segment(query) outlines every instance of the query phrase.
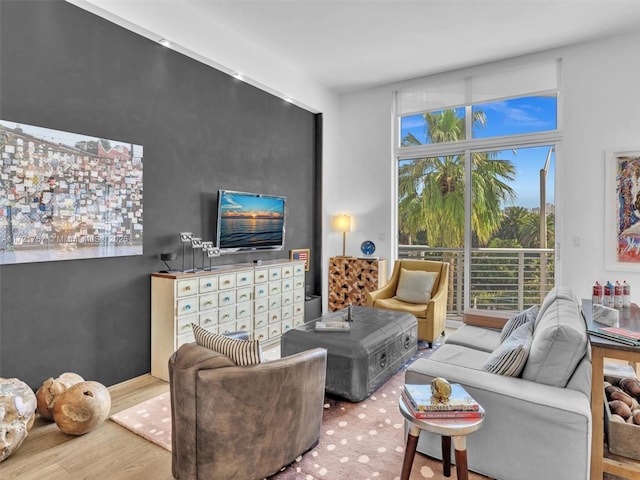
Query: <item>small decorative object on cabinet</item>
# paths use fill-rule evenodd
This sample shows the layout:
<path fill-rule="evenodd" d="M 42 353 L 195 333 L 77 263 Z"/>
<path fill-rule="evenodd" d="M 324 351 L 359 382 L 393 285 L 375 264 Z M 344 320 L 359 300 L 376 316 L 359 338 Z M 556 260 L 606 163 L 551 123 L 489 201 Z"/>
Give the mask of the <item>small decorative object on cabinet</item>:
<path fill-rule="evenodd" d="M 376 247 L 374 242 L 370 240 L 367 240 L 363 241 L 360 248 L 361 248 L 361 252 L 365 255 L 370 256 L 371 254 L 372 256 L 375 251 Z"/>
<path fill-rule="evenodd" d="M 366 306 L 366 292 L 381 288 L 388 281 L 387 274 L 387 260 L 377 259 L 366 259 L 351 257 L 331 257 L 329 268 L 329 296 L 328 303 L 330 311 L 346 308 L 349 304 L 356 306 Z"/>
<path fill-rule="evenodd" d="M 191 325 L 195 323 L 213 333 L 222 334 L 238 331 L 248 331 L 251 338 L 259 340 L 263 346 L 275 343 L 285 331 L 304 323 L 305 301 L 305 262 L 282 259 L 240 264 L 218 266 L 214 271 L 187 272 L 174 274 L 154 273 L 151 278 L 151 374 L 168 382 L 168 359 L 181 344 L 195 341 Z"/>

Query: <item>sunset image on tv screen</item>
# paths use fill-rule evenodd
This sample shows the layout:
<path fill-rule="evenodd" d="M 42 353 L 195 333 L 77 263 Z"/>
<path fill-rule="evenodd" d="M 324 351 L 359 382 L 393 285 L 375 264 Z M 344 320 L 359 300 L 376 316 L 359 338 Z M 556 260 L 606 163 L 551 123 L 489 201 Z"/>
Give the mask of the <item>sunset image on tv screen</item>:
<path fill-rule="evenodd" d="M 219 226 L 219 248 L 252 248 L 279 247 L 283 245 L 284 227 L 285 198 L 281 197 L 223 191 L 220 193 Z"/>

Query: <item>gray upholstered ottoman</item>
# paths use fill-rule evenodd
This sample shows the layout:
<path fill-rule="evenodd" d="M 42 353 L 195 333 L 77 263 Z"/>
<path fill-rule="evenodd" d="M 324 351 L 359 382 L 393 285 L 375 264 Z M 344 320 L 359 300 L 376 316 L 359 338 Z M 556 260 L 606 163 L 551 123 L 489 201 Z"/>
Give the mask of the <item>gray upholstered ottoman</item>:
<path fill-rule="evenodd" d="M 344 312 L 333 312 L 287 332 L 281 337 L 281 356 L 287 356 L 316 347 L 326 348 L 328 352 L 327 361 L 326 391 L 343 397 L 355 403 L 364 400 L 389 378 L 408 360 L 417 353 L 417 320 L 412 314 L 365 307 L 353 307 L 351 330 L 347 332 L 315 332 L 315 322 L 321 320 L 327 321 L 344 316 Z"/>

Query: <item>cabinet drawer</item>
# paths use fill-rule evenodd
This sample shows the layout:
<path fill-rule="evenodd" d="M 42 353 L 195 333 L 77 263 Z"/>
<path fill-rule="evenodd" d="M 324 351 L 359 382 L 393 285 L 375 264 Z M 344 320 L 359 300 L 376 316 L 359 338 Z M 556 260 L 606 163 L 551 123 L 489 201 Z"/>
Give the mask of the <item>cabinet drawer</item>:
<path fill-rule="evenodd" d="M 294 276 L 304 276 L 305 272 L 305 268 L 304 263 L 296 263 L 294 267 Z"/>
<path fill-rule="evenodd" d="M 294 288 L 297 289 L 304 289 L 305 284 L 304 277 L 294 277 Z"/>
<path fill-rule="evenodd" d="M 176 335 L 180 335 L 186 333 L 193 332 L 192 323 L 198 323 L 198 319 L 196 315 L 188 315 L 190 316 L 179 317 L 177 321 Z"/>
<path fill-rule="evenodd" d="M 293 323 L 292 319 L 290 320 L 283 320 L 281 324 L 281 334 L 283 334 L 285 333 L 292 328 L 293 328 Z"/>
<path fill-rule="evenodd" d="M 236 322 L 236 329 L 237 331 L 241 331 L 250 332 L 251 330 L 251 323 L 250 318 L 247 318 L 243 319 L 238 319 Z"/>
<path fill-rule="evenodd" d="M 220 335 L 223 335 L 238 331 L 237 330 L 237 328 L 236 321 L 230 321 L 232 322 L 227 322 L 218 326 L 218 331 Z"/>
<path fill-rule="evenodd" d="M 236 303 L 236 290 L 229 290 L 227 291 L 223 291 L 218 294 L 218 306 L 222 307 L 232 305 Z"/>
<path fill-rule="evenodd" d="M 251 313 L 251 306 L 250 302 L 243 302 L 245 303 L 241 303 L 237 304 L 236 309 L 236 318 L 239 319 L 249 317 Z"/>
<path fill-rule="evenodd" d="M 254 298 L 258 299 L 259 298 L 263 298 L 267 296 L 268 294 L 268 284 L 264 284 L 260 285 L 256 285 L 254 288 Z"/>
<path fill-rule="evenodd" d="M 268 314 L 267 312 L 259 314 L 256 314 L 254 318 L 254 328 L 257 329 L 267 327 L 268 323 Z"/>
<path fill-rule="evenodd" d="M 254 313 L 257 315 L 262 313 L 266 313 L 268 310 L 268 299 L 266 298 L 261 298 L 254 301 Z"/>
<path fill-rule="evenodd" d="M 283 293 L 281 296 L 281 302 L 282 306 L 289 306 L 293 305 L 293 292 L 288 292 L 290 293 Z"/>
<path fill-rule="evenodd" d="M 279 267 L 272 267 L 274 268 L 269 268 L 269 281 L 278 280 L 282 279 L 281 278 L 281 268 Z"/>
<path fill-rule="evenodd" d="M 289 278 L 293 276 L 294 274 L 294 269 L 292 265 L 286 265 L 282 267 L 282 278 Z"/>
<path fill-rule="evenodd" d="M 211 277 L 205 277 L 199 279 L 199 292 L 200 294 L 212 292 L 218 289 L 218 276 L 213 276 Z"/>
<path fill-rule="evenodd" d="M 277 323 L 269 326 L 269 331 L 268 335 L 269 339 L 277 337 L 281 335 L 281 326 L 280 322 Z"/>
<path fill-rule="evenodd" d="M 293 317 L 293 309 L 292 305 L 287 307 L 283 307 L 281 310 L 281 318 L 283 321 L 287 320 L 291 320 Z"/>
<path fill-rule="evenodd" d="M 280 308 L 275 310 L 270 310 L 268 316 L 269 314 L 269 323 L 270 325 L 274 323 L 280 323 L 281 321 L 281 312 Z"/>
<path fill-rule="evenodd" d="M 232 274 L 228 274 L 220 275 L 218 278 L 218 288 L 221 290 L 233 288 L 236 286 L 236 274 L 230 273 Z"/>
<path fill-rule="evenodd" d="M 294 302 L 304 302 L 305 298 L 304 288 L 297 288 L 295 289 L 294 290 Z"/>
<path fill-rule="evenodd" d="M 284 279 L 281 283 L 281 289 L 283 293 L 286 292 L 293 292 L 294 288 L 294 279 Z"/>
<path fill-rule="evenodd" d="M 214 309 L 208 311 L 205 313 L 199 315 L 199 325 L 204 328 L 212 327 L 213 326 L 217 326 L 218 322 L 218 311 Z"/>
<path fill-rule="evenodd" d="M 197 297 L 190 297 L 186 298 L 180 299 L 177 302 L 177 315 L 182 315 L 194 313 L 198 311 Z"/>
<path fill-rule="evenodd" d="M 266 269 L 259 269 L 254 272 L 254 282 L 257 283 L 263 283 L 268 281 L 268 276 L 269 274 L 268 269 L 264 268 Z"/>
<path fill-rule="evenodd" d="M 218 307 L 218 293 L 211 293 L 213 294 L 203 295 L 199 297 L 199 310 L 202 311 Z"/>
<path fill-rule="evenodd" d="M 302 325 L 306 322 L 304 322 L 304 317 L 302 316 L 294 316 L 294 320 L 293 322 L 294 328 Z"/>
<path fill-rule="evenodd" d="M 277 281 L 275 282 L 269 282 L 269 295 L 276 295 L 280 293 L 281 293 L 281 282 Z"/>
<path fill-rule="evenodd" d="M 221 324 L 234 320 L 235 320 L 235 305 L 218 309 L 218 323 Z"/>
<path fill-rule="evenodd" d="M 242 272 L 238 272 L 236 275 L 236 286 L 239 286 L 238 287 L 251 285 L 252 281 L 252 276 L 250 271 L 246 271 Z"/>
<path fill-rule="evenodd" d="M 241 288 L 237 289 L 236 294 L 236 301 L 239 302 L 243 302 L 250 301 L 251 297 L 251 290 L 250 286 L 245 288 Z"/>
<path fill-rule="evenodd" d="M 269 328 L 262 328 L 260 329 L 256 329 L 254 332 L 253 338 L 254 340 L 263 341 L 268 339 L 269 332 Z"/>
<path fill-rule="evenodd" d="M 294 302 L 294 316 L 304 316 L 305 309 L 305 305 L 303 300 L 302 302 Z"/>
<path fill-rule="evenodd" d="M 275 309 L 280 307 L 282 303 L 281 302 L 281 297 L 280 295 L 277 295 L 269 297 L 269 310 Z"/>
<path fill-rule="evenodd" d="M 195 342 L 195 339 L 193 331 L 189 332 L 187 332 L 177 336 L 176 339 L 176 349 L 180 347 L 181 345 Z"/>
<path fill-rule="evenodd" d="M 177 292 L 177 297 L 184 297 L 197 294 L 197 288 L 198 284 L 196 279 L 186 279 L 184 280 L 178 280 L 176 284 Z"/>

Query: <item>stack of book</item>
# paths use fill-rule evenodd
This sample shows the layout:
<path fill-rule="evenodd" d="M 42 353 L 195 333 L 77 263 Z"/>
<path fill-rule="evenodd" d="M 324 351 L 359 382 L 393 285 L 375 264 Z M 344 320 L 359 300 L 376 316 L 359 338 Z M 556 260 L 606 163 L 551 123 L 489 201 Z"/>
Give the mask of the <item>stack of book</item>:
<path fill-rule="evenodd" d="M 433 398 L 430 384 L 405 384 L 402 390 L 402 397 L 407 407 L 414 417 L 420 419 L 455 418 L 480 418 L 484 416 L 484 411 L 480 406 L 468 393 L 460 384 L 451 384 L 451 395 L 447 401 L 442 402 Z"/>

